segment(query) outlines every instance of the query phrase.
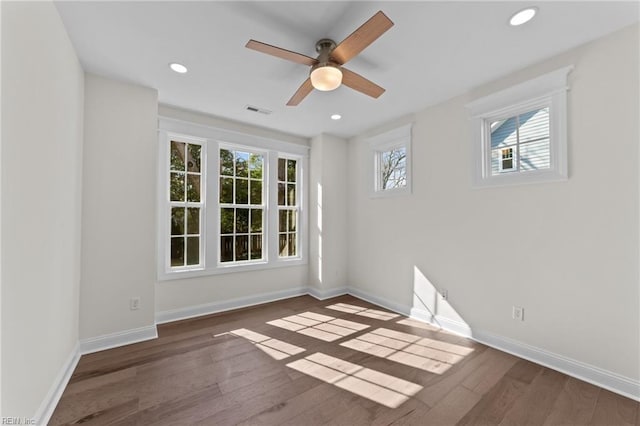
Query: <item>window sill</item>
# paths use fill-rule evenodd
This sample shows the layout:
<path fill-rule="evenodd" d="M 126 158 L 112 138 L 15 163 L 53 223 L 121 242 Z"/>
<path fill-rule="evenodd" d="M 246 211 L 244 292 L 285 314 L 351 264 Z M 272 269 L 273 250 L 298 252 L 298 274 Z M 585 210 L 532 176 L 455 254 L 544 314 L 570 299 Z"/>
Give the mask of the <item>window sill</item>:
<path fill-rule="evenodd" d="M 482 188 L 501 187 L 518 185 L 533 184 L 568 181 L 568 176 L 565 174 L 552 169 L 553 170 L 519 172 L 493 176 L 482 179 L 483 178 L 477 178 L 473 183 L 473 188 Z"/>
<path fill-rule="evenodd" d="M 385 198 L 393 198 L 403 196 L 407 196 L 411 195 L 411 190 L 409 187 L 377 191 L 372 191 L 370 194 L 370 198 L 374 199 Z"/>
<path fill-rule="evenodd" d="M 170 272 L 162 272 L 158 273 L 158 281 L 169 281 L 217 275 L 235 273 L 249 272 L 306 265 L 309 264 L 305 258 L 295 258 L 291 259 L 279 259 L 275 261 L 246 264 L 220 266 L 204 269 L 195 269 Z"/>

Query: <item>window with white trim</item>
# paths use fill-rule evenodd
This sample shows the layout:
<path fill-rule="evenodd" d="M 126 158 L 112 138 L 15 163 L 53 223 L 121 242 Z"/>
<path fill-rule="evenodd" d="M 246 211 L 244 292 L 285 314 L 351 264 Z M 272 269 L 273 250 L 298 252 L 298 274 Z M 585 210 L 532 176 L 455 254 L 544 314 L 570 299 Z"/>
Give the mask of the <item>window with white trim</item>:
<path fill-rule="evenodd" d="M 298 160 L 291 158 L 278 158 L 278 207 L 279 257 L 286 258 L 296 257 L 298 253 L 298 218 L 299 214 L 298 179 Z"/>
<path fill-rule="evenodd" d="M 411 125 L 406 125 L 401 127 L 372 137 L 367 140 L 370 148 L 372 168 L 372 186 L 371 195 L 374 197 L 380 197 L 405 194 L 411 192 L 411 164 L 410 160 L 411 148 Z"/>
<path fill-rule="evenodd" d="M 549 125 L 549 106 L 541 108 L 536 108 L 530 111 L 503 119 L 495 120 L 490 123 L 491 169 L 491 176 L 511 172 L 524 172 L 549 169 L 551 165 L 551 159 Z"/>
<path fill-rule="evenodd" d="M 405 188 L 407 185 L 407 169 L 406 164 L 407 150 L 405 145 L 376 152 L 378 172 L 377 177 L 379 181 L 376 186 L 382 191 Z"/>
<path fill-rule="evenodd" d="M 304 246 L 308 231 L 306 211 L 305 183 L 307 179 L 308 147 L 301 145 L 224 131 L 163 118 L 160 121 L 160 163 L 158 251 L 158 275 L 160 280 L 303 264 L 307 261 Z"/>
<path fill-rule="evenodd" d="M 566 180 L 568 176 L 567 165 L 567 103 L 566 99 L 567 85 L 567 76 L 573 67 L 566 67 L 477 100 L 467 105 L 472 115 L 473 147 L 474 164 L 473 179 L 474 186 L 484 187 Z"/>
<path fill-rule="evenodd" d="M 202 250 L 202 240 L 201 215 L 203 203 L 201 162 L 202 156 L 202 145 L 193 141 L 187 143 L 184 139 L 170 140 L 168 148 L 170 152 L 169 171 L 168 177 L 169 181 L 169 207 L 171 224 L 170 229 L 170 267 L 179 270 L 201 266 Z"/>
<path fill-rule="evenodd" d="M 219 193 L 220 219 L 220 263 L 235 262 L 254 262 L 263 260 L 264 215 L 265 209 L 263 190 L 264 174 L 264 158 L 263 154 L 246 150 L 236 150 L 231 147 L 219 149 L 220 161 L 220 189 Z"/>

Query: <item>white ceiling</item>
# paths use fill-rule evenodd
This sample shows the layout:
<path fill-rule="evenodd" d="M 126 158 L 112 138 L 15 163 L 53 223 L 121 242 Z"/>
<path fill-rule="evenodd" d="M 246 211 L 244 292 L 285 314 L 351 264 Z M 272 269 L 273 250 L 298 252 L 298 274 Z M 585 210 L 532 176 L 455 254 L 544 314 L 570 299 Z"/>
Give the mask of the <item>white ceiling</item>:
<path fill-rule="evenodd" d="M 460 94 L 472 88 L 638 21 L 639 9 L 638 2 L 432 2 L 205 2 L 64 2 L 56 4 L 85 70 L 102 75 L 158 89 L 160 102 L 307 137 L 323 133 L 347 137 Z M 298 107 L 286 107 L 286 102 L 308 75 L 308 68 L 244 48 L 250 38 L 315 57 L 315 41 L 327 37 L 340 41 L 379 10 L 383 10 L 396 25 L 348 64 L 348 68 L 386 88 L 387 92 L 375 100 L 343 86 L 332 92 L 312 92 Z M 534 3 L 540 10 L 535 19 L 522 27 L 510 27 L 506 22 L 515 11 Z M 185 64 L 190 70 L 185 76 L 174 73 L 167 66 L 173 61 Z M 248 104 L 274 111 L 270 116 L 244 110 Z M 329 118 L 334 113 L 342 114 L 343 120 L 334 121 Z"/>

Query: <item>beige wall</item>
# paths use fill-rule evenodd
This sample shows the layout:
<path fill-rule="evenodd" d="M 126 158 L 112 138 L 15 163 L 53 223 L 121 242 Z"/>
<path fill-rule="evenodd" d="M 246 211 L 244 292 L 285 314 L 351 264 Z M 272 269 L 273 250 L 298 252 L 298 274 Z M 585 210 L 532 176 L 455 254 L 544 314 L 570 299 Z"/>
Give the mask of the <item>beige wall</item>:
<path fill-rule="evenodd" d="M 193 315 L 190 310 L 203 307 L 202 311 L 196 311 L 200 314 L 227 309 L 233 309 L 243 305 L 261 302 L 277 297 L 285 297 L 303 292 L 307 285 L 308 265 L 267 269 L 256 271 L 229 273 L 201 277 L 157 282 L 156 288 L 156 314 L 160 316 L 160 321 L 164 321 L 163 316 L 168 315 L 172 318 Z"/>
<path fill-rule="evenodd" d="M 1 165 L 2 245 L 2 366 L 2 415 L 32 418 L 41 410 L 41 405 L 64 367 L 69 362 L 78 341 L 78 298 L 79 294 L 83 100 L 83 72 L 55 7 L 51 2 L 1 2 L 2 12 L 2 161 Z"/>
<path fill-rule="evenodd" d="M 414 307 L 414 286 L 433 286 L 448 289 L 450 307 L 432 300 L 435 313 L 449 319 L 465 321 L 471 328 L 520 342 L 609 371 L 634 380 L 639 380 L 639 274 L 638 108 L 638 26 L 621 31 L 504 78 L 470 93 L 417 113 L 413 136 L 413 195 L 390 199 L 369 199 L 366 171 L 367 149 L 361 137 L 349 142 L 349 281 L 354 287 L 407 308 Z M 471 137 L 466 102 L 571 63 L 576 67 L 569 77 L 569 178 L 567 182 L 484 189 L 471 189 Z M 525 322 L 517 322 L 511 319 L 512 305 L 525 307 Z"/>
<path fill-rule="evenodd" d="M 327 134 L 322 134 L 313 138 L 311 142 L 309 207 L 309 228 L 310 232 L 309 243 L 310 262 L 309 273 L 309 284 L 319 297 L 329 296 L 333 290 L 347 287 L 347 188 L 346 182 L 347 174 L 347 141 Z"/>
<path fill-rule="evenodd" d="M 298 265 L 298 266 L 284 267 L 254 271 L 231 273 L 184 279 L 161 281 L 156 284 L 156 313 L 162 319 L 165 315 L 174 318 L 184 315 L 191 315 L 195 312 L 205 312 L 212 309 L 228 309 L 239 303 L 249 303 L 269 299 L 271 295 L 282 296 L 302 291 L 307 286 L 308 276 L 308 265 Z M 159 109 L 160 116 L 259 137 L 269 138 L 305 146 L 309 145 L 308 139 L 272 130 L 168 106 L 161 105 Z M 147 189 L 155 191 L 155 183 Z M 155 257 L 153 266 L 155 269 Z"/>
<path fill-rule="evenodd" d="M 82 263 L 80 319 L 80 338 L 85 339 L 154 325 L 155 290 L 156 198 L 157 131 L 157 94 L 156 90 L 86 74 L 85 81 L 84 168 L 82 203 L 83 207 L 82 228 Z M 140 309 L 131 311 L 129 303 L 131 297 L 140 297 Z"/>

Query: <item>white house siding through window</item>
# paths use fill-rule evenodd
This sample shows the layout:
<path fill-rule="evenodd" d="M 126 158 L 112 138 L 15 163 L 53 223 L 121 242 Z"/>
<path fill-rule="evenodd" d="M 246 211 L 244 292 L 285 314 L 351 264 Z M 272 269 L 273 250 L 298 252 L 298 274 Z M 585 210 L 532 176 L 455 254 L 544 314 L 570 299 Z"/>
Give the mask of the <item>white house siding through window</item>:
<path fill-rule="evenodd" d="M 493 176 L 504 173 L 546 169 L 550 168 L 550 143 L 549 120 L 549 108 L 545 107 L 514 116 L 504 120 L 491 122 L 491 172 Z"/>

